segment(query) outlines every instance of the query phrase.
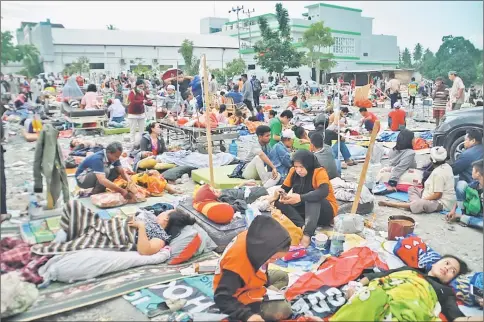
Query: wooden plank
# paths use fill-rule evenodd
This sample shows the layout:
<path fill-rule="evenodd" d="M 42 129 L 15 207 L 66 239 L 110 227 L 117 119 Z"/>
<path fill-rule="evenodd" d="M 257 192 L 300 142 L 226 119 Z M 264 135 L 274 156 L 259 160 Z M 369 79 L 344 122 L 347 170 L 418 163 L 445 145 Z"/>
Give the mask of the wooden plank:
<path fill-rule="evenodd" d="M 356 214 L 356 213 L 361 195 L 362 190 L 366 177 L 366 175 L 371 157 L 376 138 L 379 131 L 380 125 L 380 121 L 376 120 L 374 124 L 373 130 L 371 134 L 370 141 L 365 159 L 361 173 L 355 198 L 351 210 L 351 214 Z"/>

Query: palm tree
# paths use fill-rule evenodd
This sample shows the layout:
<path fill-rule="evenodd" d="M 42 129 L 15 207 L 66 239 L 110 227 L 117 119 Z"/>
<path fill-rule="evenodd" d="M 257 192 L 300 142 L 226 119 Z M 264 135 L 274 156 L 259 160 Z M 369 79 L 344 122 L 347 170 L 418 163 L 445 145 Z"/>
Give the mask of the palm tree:
<path fill-rule="evenodd" d="M 114 25 L 110 24 L 108 26 L 107 24 L 107 29 L 110 30 L 117 30 L 117 29 Z"/>

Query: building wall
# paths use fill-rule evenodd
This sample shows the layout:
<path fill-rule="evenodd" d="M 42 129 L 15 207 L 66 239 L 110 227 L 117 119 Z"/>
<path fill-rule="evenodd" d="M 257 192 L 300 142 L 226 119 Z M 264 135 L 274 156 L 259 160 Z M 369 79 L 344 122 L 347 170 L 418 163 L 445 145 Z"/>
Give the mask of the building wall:
<path fill-rule="evenodd" d="M 100 70 L 92 70 L 92 72 L 101 72 L 110 71 L 112 75 L 116 75 L 125 70 L 129 70 L 131 65 L 136 65 L 138 62 L 137 58 L 142 58 L 141 64 L 155 66 L 153 59 L 157 59 L 157 64 L 166 66 L 175 67 L 177 62 L 180 66 L 185 64 L 182 56 L 178 52 L 179 47 L 156 47 L 126 46 L 89 46 L 67 45 L 55 45 L 54 72 L 60 72 L 65 68 L 66 64 L 70 64 L 82 56 L 86 56 L 91 63 L 104 63 L 104 69 Z M 199 57 L 204 53 L 207 58 L 207 65 L 211 68 L 222 68 L 222 61 L 224 64 L 238 57 L 238 49 L 228 49 L 224 50 L 220 48 L 194 48 L 194 56 Z M 121 65 L 121 59 L 124 59 L 125 65 Z"/>

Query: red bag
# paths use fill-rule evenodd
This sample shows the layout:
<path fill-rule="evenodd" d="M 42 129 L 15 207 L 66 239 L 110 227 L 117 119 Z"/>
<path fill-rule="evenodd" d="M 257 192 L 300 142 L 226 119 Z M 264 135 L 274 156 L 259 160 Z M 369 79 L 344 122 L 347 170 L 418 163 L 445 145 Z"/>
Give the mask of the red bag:
<path fill-rule="evenodd" d="M 338 257 L 330 257 L 321 265 L 316 273 L 307 273 L 303 275 L 286 291 L 285 295 L 286 299 L 290 301 L 299 295 L 320 289 L 322 286 L 339 287 L 359 277 L 365 269 L 376 267 L 382 270 L 389 270 L 388 266 L 378 258 L 378 254 L 367 247 L 355 247 L 343 253 Z"/>
<path fill-rule="evenodd" d="M 420 138 L 416 138 L 413 143 L 413 149 L 416 150 L 420 150 L 429 148 L 429 146 L 427 142 L 424 139 Z"/>

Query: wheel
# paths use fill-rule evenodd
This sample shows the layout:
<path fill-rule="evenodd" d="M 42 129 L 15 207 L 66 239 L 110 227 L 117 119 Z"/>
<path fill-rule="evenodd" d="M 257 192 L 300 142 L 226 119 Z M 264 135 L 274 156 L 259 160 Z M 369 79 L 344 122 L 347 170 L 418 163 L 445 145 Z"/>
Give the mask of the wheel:
<path fill-rule="evenodd" d="M 455 162 L 455 161 L 459 155 L 463 152 L 465 148 L 464 147 L 465 134 L 457 138 L 451 146 L 448 152 L 451 160 L 451 162 Z"/>

